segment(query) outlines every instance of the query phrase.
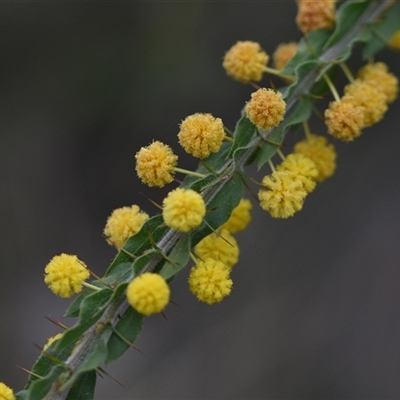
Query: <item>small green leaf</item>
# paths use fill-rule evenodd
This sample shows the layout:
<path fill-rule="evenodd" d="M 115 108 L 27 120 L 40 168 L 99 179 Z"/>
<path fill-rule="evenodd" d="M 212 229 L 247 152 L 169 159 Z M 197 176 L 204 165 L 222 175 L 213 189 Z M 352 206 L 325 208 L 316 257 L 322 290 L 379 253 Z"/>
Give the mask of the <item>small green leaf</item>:
<path fill-rule="evenodd" d="M 88 371 L 80 375 L 75 382 L 69 391 L 66 400 L 91 400 L 94 398 L 94 394 L 96 381 L 96 370 L 91 370 L 93 371 Z"/>
<path fill-rule="evenodd" d="M 179 239 L 170 253 L 167 257 L 173 261 L 171 262 L 167 261 L 163 266 L 160 271 L 160 275 L 164 277 L 166 280 L 172 277 L 187 265 L 190 257 L 189 255 L 190 251 L 190 235 L 182 235 Z"/>
<path fill-rule="evenodd" d="M 131 280 L 133 276 L 133 262 L 128 262 L 124 263 L 121 263 L 115 266 L 108 276 L 102 279 L 109 284 L 114 287 L 120 284 Z"/>
<path fill-rule="evenodd" d="M 102 289 L 101 291 L 95 292 L 85 298 L 81 304 L 78 323 L 73 327 L 65 331 L 61 339 L 57 341 L 57 345 L 56 349 L 60 350 L 79 339 L 86 330 L 96 323 L 96 322 L 101 316 L 104 310 L 107 306 L 113 294 L 113 291 L 109 289 Z"/>
<path fill-rule="evenodd" d="M 251 138 L 257 133 L 257 129 L 255 125 L 250 121 L 244 113 L 241 117 L 236 126 L 234 134 L 234 142 L 230 152 L 229 156 L 232 157 L 238 149 L 244 149 L 248 148 Z"/>
<path fill-rule="evenodd" d="M 54 366 L 53 366 L 47 375 L 41 378 L 35 380 L 32 384 L 29 389 L 29 393 L 28 398 L 30 400 L 42 400 L 47 394 L 51 388 L 52 384 L 58 379 L 62 373 L 66 371 L 66 366 L 59 364 Z"/>
<path fill-rule="evenodd" d="M 119 358 L 130 347 L 128 343 L 133 344 L 142 329 L 143 321 L 144 317 L 131 307 L 128 307 L 114 328 L 115 332 L 113 332 L 107 344 L 107 356 L 106 363 L 110 363 Z"/>

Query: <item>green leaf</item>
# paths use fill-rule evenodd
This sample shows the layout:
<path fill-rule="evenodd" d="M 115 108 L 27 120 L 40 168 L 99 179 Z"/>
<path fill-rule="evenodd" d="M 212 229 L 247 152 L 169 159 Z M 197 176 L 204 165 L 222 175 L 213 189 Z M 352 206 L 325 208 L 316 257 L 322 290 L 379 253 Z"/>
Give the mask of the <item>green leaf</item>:
<path fill-rule="evenodd" d="M 257 129 L 255 125 L 250 121 L 244 113 L 243 114 L 236 126 L 234 134 L 234 142 L 230 152 L 229 156 L 235 158 L 234 154 L 240 149 L 246 149 L 249 147 L 251 138 L 257 133 Z"/>
<path fill-rule="evenodd" d="M 390 6 L 387 10 L 382 17 L 378 22 L 370 26 L 370 30 L 372 34 L 372 37 L 365 45 L 362 53 L 363 59 L 368 59 L 387 46 L 387 43 L 396 31 L 400 30 L 400 3 L 398 2 Z"/>
<path fill-rule="evenodd" d="M 131 307 L 128 307 L 114 328 L 114 331 L 107 343 L 107 356 L 106 363 L 110 363 L 120 357 L 130 347 L 128 343 L 133 344 L 142 329 L 143 321 L 144 317 Z"/>
<path fill-rule="evenodd" d="M 172 277 L 187 265 L 190 257 L 189 255 L 190 251 L 190 235 L 182 235 L 177 242 L 172 250 L 168 255 L 168 258 L 172 260 L 172 262 L 167 261 L 163 266 L 160 271 L 160 275 L 164 277 L 166 280 Z"/>
<path fill-rule="evenodd" d="M 102 289 L 101 291 L 95 292 L 85 298 L 81 304 L 78 323 L 73 327 L 67 330 L 59 341 L 58 340 L 56 349 L 60 350 L 71 343 L 76 342 L 86 330 L 96 323 L 96 322 L 101 316 L 108 304 L 113 294 L 113 291 L 109 289 Z"/>
<path fill-rule="evenodd" d="M 110 273 L 104 279 L 104 281 L 108 283 L 112 286 L 114 287 L 120 284 L 131 280 L 133 276 L 133 262 L 124 262 L 126 263 L 121 263 L 116 265 Z"/>
<path fill-rule="evenodd" d="M 118 254 L 108 269 L 105 275 L 106 276 L 110 275 L 114 268 L 116 268 L 119 264 L 133 261 L 132 255 L 137 255 L 152 247 L 152 243 L 150 239 L 150 233 L 155 242 L 161 239 L 169 228 L 164 223 L 162 215 L 157 215 L 146 221 L 146 222 L 138 233 L 130 237 L 125 244 L 122 250 Z"/>
<path fill-rule="evenodd" d="M 51 388 L 52 384 L 59 378 L 62 373 L 66 371 L 66 366 L 59 364 L 54 366 L 53 366 L 47 375 L 41 378 L 35 380 L 32 384 L 29 389 L 29 393 L 28 398 L 30 400 L 42 400 L 47 394 Z"/>
<path fill-rule="evenodd" d="M 96 371 L 92 370 L 82 374 L 79 376 L 69 391 L 66 400 L 91 400 L 94 398 L 94 394 L 96 381 Z"/>

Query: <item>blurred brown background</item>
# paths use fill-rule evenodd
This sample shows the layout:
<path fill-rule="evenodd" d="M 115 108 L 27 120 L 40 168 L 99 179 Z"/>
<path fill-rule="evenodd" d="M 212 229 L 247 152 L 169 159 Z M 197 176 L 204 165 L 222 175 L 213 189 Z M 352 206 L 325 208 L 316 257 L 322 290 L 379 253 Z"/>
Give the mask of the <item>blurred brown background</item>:
<path fill-rule="evenodd" d="M 197 162 L 180 150 L 176 136 L 181 119 L 195 112 L 212 112 L 233 129 L 244 103 L 249 98 L 252 88 L 230 80 L 220 65 L 224 52 L 238 40 L 257 40 L 270 55 L 281 41 L 299 40 L 301 36 L 294 23 L 296 1 L 220 2 L 6 2 L 0 3 L 0 172 L 1 184 L 0 319 L 0 379 L 19 392 L 28 378 L 16 365 L 30 368 L 39 354 L 33 343 L 41 345 L 59 331 L 44 316 L 61 318 L 70 301 L 56 298 L 43 283 L 43 268 L 53 256 L 62 252 L 76 254 L 101 275 L 116 253 L 101 237 L 106 218 L 114 208 L 137 203 L 150 214 L 158 212 L 140 192 L 159 201 L 159 193 L 141 184 L 134 172 L 134 153 L 155 138 L 168 143 L 180 156 L 180 167 L 195 168 Z M 107 378 L 98 380 L 97 399 L 400 399 L 400 294 L 400 256 L 399 99 L 390 108 L 385 119 L 351 144 L 335 143 L 339 154 L 337 173 L 309 196 L 302 211 L 289 220 L 274 220 L 254 203 L 253 221 L 246 231 L 237 235 L 241 250 L 240 262 L 233 271 L 234 287 L 231 297 L 212 307 L 200 303 L 188 292 L 186 268 L 172 283 L 172 298 L 180 306 L 170 305 L 166 311 L 167 321 L 161 316 L 148 317 L 137 345 L 144 354 L 131 351 L 106 369 L 127 387 L 123 388 Z M 384 50 L 376 58 L 389 63 L 391 70 L 400 76 L 400 54 Z M 326 134 L 323 124 L 311 122 L 314 132 Z M 302 136 L 301 132 L 286 138 L 289 146 Z M 360 66 L 357 60 L 349 62 L 354 69 Z M 266 76 L 262 84 L 270 86 L 270 78 Z M 273 77 L 272 82 L 279 87 L 282 83 Z"/>

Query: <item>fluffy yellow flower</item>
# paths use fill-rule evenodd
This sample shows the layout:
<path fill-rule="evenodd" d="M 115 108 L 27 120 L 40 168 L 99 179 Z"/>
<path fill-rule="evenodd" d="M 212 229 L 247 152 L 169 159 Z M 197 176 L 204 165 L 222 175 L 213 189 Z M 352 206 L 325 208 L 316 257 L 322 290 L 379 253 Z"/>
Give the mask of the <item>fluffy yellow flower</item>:
<path fill-rule="evenodd" d="M 338 139 L 345 141 L 351 141 L 360 136 L 365 125 L 365 116 L 364 107 L 357 105 L 356 101 L 349 101 L 349 97 L 347 97 L 346 101 L 334 101 L 330 103 L 328 109 L 325 110 L 325 122 L 329 133 Z"/>
<path fill-rule="evenodd" d="M 13 392 L 14 391 L 2 382 L 0 382 L 0 399 L 3 400 L 16 400 L 16 398 Z"/>
<path fill-rule="evenodd" d="M 200 194 L 190 189 L 177 188 L 169 193 L 163 202 L 163 217 L 166 224 L 169 227 L 182 232 L 187 232 L 201 224 L 206 212 L 205 202 Z"/>
<path fill-rule="evenodd" d="M 74 255 L 68 255 L 63 253 L 52 258 L 45 268 L 45 276 L 44 280 L 54 294 L 64 298 L 70 298 L 73 294 L 81 292 L 82 288 L 82 283 L 89 278 L 90 274 L 85 264 Z"/>
<path fill-rule="evenodd" d="M 45 345 L 43 347 L 43 351 L 45 351 L 51 344 L 60 339 L 63 335 L 63 333 L 61 332 L 49 338 Z M 0 399 L 1 400 L 1 396 Z"/>
<path fill-rule="evenodd" d="M 202 159 L 207 157 L 212 153 L 218 152 L 225 136 L 224 127 L 221 118 L 215 118 L 210 114 L 196 113 L 189 116 L 180 124 L 180 130 L 178 134 L 179 142 L 186 152 L 198 158 Z"/>
<path fill-rule="evenodd" d="M 233 283 L 229 276 L 229 269 L 225 266 L 223 262 L 210 259 L 205 260 L 197 262 L 199 263 L 191 269 L 188 280 L 190 290 L 197 298 L 197 299 L 210 305 L 221 301 L 225 297 L 230 294 Z"/>
<path fill-rule="evenodd" d="M 135 154 L 136 162 L 136 171 L 138 176 L 142 181 L 144 183 L 151 187 L 155 186 L 158 187 L 162 187 L 173 181 L 174 177 L 173 176 L 175 172 L 174 168 L 176 167 L 178 156 L 174 154 L 171 148 L 167 145 L 159 141 L 155 141 L 147 147 L 143 147 Z"/>
<path fill-rule="evenodd" d="M 287 218 L 294 215 L 297 211 L 301 210 L 307 193 L 304 189 L 303 183 L 294 175 L 290 172 L 284 171 L 277 171 L 269 175 L 264 177 L 262 181 L 262 185 L 264 188 L 259 191 L 258 195 L 260 202 L 260 206 L 265 210 L 269 212 L 272 217 L 277 218 Z"/>
<path fill-rule="evenodd" d="M 251 214 L 250 212 L 252 208 L 252 204 L 250 200 L 246 199 L 241 199 L 237 207 L 234 208 L 231 215 L 226 223 L 221 226 L 220 230 L 226 229 L 231 233 L 235 233 L 245 229 L 251 220 Z"/>
<path fill-rule="evenodd" d="M 238 262 L 239 252 L 239 248 L 236 239 L 230 234 L 228 230 L 225 229 L 217 233 L 212 233 L 201 240 L 195 247 L 195 252 L 197 256 L 203 260 L 210 258 L 224 263 L 224 265 L 230 269 Z"/>
<path fill-rule="evenodd" d="M 358 71 L 357 76 L 358 78 L 367 82 L 378 90 L 383 92 L 387 98 L 387 103 L 392 103 L 397 97 L 399 89 L 399 82 L 397 77 L 393 74 L 388 71 L 388 67 L 385 63 L 381 62 L 374 63 L 368 64 L 363 67 Z"/>
<path fill-rule="evenodd" d="M 277 126 L 283 120 L 286 109 L 286 104 L 281 93 L 271 89 L 261 88 L 251 94 L 251 100 L 247 102 L 245 107 L 248 118 L 258 127 L 267 130 Z"/>
<path fill-rule="evenodd" d="M 366 81 L 358 79 L 345 86 L 345 95 L 342 99 L 342 101 L 347 101 L 354 102 L 355 105 L 364 107 L 364 121 L 366 128 L 380 121 L 383 117 L 388 108 L 386 100 L 386 96 L 382 91 L 378 90 Z"/>
<path fill-rule="evenodd" d="M 262 77 L 265 68 L 269 60 L 269 56 L 262 50 L 259 43 L 250 41 L 239 41 L 224 55 L 223 66 L 229 76 L 238 81 L 243 83 L 247 83 L 251 81 L 260 81 Z"/>
<path fill-rule="evenodd" d="M 145 222 L 149 219 L 149 215 L 141 210 L 137 205 L 131 205 L 133 206 L 115 209 L 108 218 L 104 229 L 104 233 L 107 238 L 107 242 L 111 245 L 113 245 L 118 249 L 122 248 L 128 238 L 139 232 Z"/>
<path fill-rule="evenodd" d="M 282 70 L 290 60 L 295 54 L 299 45 L 295 42 L 290 42 L 288 43 L 283 43 L 279 44 L 272 56 L 273 60 L 274 67 L 278 70 Z"/>
<path fill-rule="evenodd" d="M 133 279 L 128 285 L 126 294 L 128 303 L 138 312 L 146 316 L 161 312 L 168 304 L 170 296 L 170 290 L 167 283 L 159 274 L 153 273 L 143 273 L 143 274 Z"/>
<path fill-rule="evenodd" d="M 296 18 L 296 22 L 300 30 L 304 35 L 312 31 L 325 28 L 330 30 L 335 25 L 336 13 L 335 0 L 297 0 L 298 8 Z"/>
<path fill-rule="evenodd" d="M 308 193 L 312 192 L 315 188 L 316 185 L 315 178 L 318 174 L 318 172 L 315 163 L 311 159 L 306 156 L 302 154 L 289 154 L 283 162 L 277 167 L 277 171 L 287 171 L 293 174 L 302 182 L 304 190 Z"/>
<path fill-rule="evenodd" d="M 400 51 L 400 30 L 397 30 L 392 36 L 388 42 L 388 46 L 393 50 Z"/>
<path fill-rule="evenodd" d="M 337 154 L 333 145 L 328 143 L 326 137 L 313 134 L 310 134 L 307 138 L 297 143 L 294 148 L 294 152 L 305 155 L 315 163 L 318 173 L 314 179 L 318 182 L 321 182 L 333 175 L 336 169 L 336 162 Z"/>

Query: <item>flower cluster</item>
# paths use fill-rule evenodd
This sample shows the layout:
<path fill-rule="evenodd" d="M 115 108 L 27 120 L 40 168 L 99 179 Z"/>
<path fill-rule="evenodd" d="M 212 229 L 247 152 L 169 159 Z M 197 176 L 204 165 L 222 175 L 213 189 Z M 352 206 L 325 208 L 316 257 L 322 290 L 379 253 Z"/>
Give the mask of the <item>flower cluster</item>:
<path fill-rule="evenodd" d="M 336 0 L 297 0 L 298 10 L 296 18 L 296 22 L 303 35 L 318 29 L 330 29 L 334 27 L 336 16 L 336 8 L 335 6 Z"/>
<path fill-rule="evenodd" d="M 388 71 L 388 67 L 383 62 L 378 62 L 373 64 L 368 64 L 359 70 L 357 74 L 357 78 L 346 86 L 344 90 L 345 94 L 341 97 L 330 103 L 328 108 L 325 112 L 325 122 L 329 133 L 340 140 L 347 141 L 351 141 L 361 135 L 364 128 L 369 127 L 381 120 L 388 109 L 388 105 L 394 101 L 398 95 L 399 85 L 398 80 L 393 74 Z"/>
<path fill-rule="evenodd" d="M 2 382 L 0 382 L 0 399 L 3 400 L 16 400 L 13 390 Z"/>

